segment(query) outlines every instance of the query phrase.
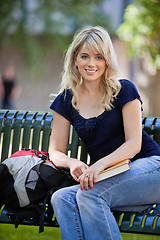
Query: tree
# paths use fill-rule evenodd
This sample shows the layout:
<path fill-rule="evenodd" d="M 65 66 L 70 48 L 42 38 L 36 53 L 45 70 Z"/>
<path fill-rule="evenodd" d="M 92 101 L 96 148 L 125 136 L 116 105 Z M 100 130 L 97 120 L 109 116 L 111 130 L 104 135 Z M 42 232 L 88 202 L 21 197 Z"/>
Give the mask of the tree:
<path fill-rule="evenodd" d="M 110 25 L 108 17 L 105 15 L 100 13 L 100 5 L 103 0 L 46 0 L 1 0 L 0 3 L 0 47 L 3 47 L 5 45 L 12 44 L 15 46 L 24 54 L 25 58 L 30 65 L 36 64 L 38 59 L 39 61 L 52 52 L 57 51 L 63 51 L 70 42 L 74 32 L 78 29 L 86 25 L 101 25 L 110 29 Z"/>
<path fill-rule="evenodd" d="M 136 57 L 140 57 L 143 61 L 143 70 L 147 76 L 149 80 L 149 85 L 144 89 L 149 99 L 149 114 L 152 115 L 160 116 L 160 106 L 159 102 L 160 84 L 160 16 L 160 0 L 136 0 L 134 3 L 129 5 L 126 9 L 124 16 L 124 22 L 120 26 L 117 32 L 119 36 L 123 41 L 127 42 L 129 51 L 129 56 L 132 58 Z"/>

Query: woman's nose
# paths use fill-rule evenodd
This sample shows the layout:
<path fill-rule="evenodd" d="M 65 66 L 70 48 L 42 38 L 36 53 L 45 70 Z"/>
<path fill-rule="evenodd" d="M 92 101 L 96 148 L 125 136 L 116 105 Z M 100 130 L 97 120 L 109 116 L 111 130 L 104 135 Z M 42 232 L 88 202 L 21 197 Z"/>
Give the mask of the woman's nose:
<path fill-rule="evenodd" d="M 90 58 L 88 64 L 88 66 L 94 66 L 95 64 L 95 62 L 93 58 Z"/>

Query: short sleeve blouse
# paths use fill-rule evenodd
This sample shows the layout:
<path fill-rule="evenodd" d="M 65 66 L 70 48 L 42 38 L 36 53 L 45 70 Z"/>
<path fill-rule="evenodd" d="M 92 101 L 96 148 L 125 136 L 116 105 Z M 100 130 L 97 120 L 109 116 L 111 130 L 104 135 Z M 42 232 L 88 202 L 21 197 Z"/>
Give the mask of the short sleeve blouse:
<path fill-rule="evenodd" d="M 82 140 L 85 144 L 89 153 L 91 158 L 91 162 L 94 162 L 103 157 L 111 153 L 126 141 L 125 140 L 122 113 L 122 109 L 125 104 L 138 98 L 142 104 L 142 101 L 135 85 L 131 82 L 127 80 L 123 79 L 119 80 L 121 84 L 121 89 L 118 95 L 114 100 L 113 107 L 110 111 L 106 110 L 99 116 L 86 119 L 80 115 L 78 111 L 72 106 L 72 93 L 69 89 L 59 94 L 53 102 L 50 107 L 50 108 L 58 113 L 68 120 L 74 127 L 77 133 Z M 132 159 L 132 161 L 138 158 L 143 157 L 155 155 L 160 155 L 160 149 L 157 143 L 151 138 L 142 130 L 142 148 L 140 152 Z"/>

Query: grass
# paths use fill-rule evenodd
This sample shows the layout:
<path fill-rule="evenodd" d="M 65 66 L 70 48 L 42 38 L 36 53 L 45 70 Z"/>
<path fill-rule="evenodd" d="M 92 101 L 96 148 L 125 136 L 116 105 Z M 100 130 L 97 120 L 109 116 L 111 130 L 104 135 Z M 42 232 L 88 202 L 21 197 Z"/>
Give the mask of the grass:
<path fill-rule="evenodd" d="M 138 234 L 126 233 L 122 233 L 122 240 L 160 240 L 160 236 L 156 235 L 152 235 Z"/>
<path fill-rule="evenodd" d="M 38 227 L 30 226 L 19 226 L 18 229 L 15 229 L 14 225 L 6 224 L 0 224 L 0 240 L 39 240 L 61 240 L 60 231 L 60 229 L 59 228 L 45 227 L 45 228 L 44 232 L 40 233 Z"/>
<path fill-rule="evenodd" d="M 18 229 L 15 229 L 14 225 L 0 224 L 0 240 L 44 240 L 61 240 L 60 232 L 59 228 L 45 227 L 45 231 L 44 232 L 39 234 L 38 229 L 38 227 L 30 226 L 19 226 Z M 139 234 L 134 234 L 122 233 L 122 239 L 125 240 L 160 240 L 160 236 L 155 236 Z"/>

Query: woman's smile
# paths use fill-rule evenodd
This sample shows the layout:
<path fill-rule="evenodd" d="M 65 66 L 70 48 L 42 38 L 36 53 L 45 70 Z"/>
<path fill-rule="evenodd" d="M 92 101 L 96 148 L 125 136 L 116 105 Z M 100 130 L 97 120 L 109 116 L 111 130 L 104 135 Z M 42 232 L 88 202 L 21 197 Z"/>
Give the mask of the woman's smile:
<path fill-rule="evenodd" d="M 85 69 L 87 73 L 87 74 L 91 75 L 97 72 L 97 70 L 93 70 Z"/>

